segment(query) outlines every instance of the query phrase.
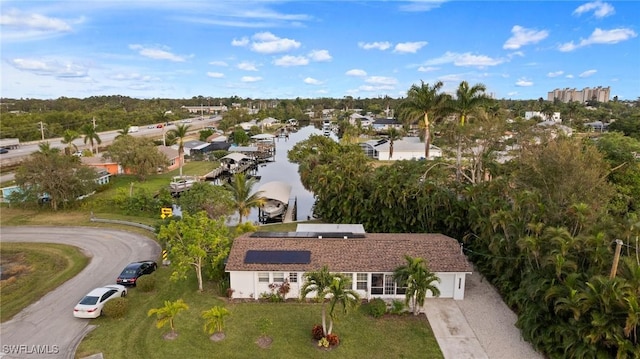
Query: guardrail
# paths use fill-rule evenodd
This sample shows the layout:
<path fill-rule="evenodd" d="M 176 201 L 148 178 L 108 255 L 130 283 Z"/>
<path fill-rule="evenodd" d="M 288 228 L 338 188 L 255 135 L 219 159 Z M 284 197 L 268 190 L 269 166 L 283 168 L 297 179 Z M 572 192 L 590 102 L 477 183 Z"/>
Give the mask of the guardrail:
<path fill-rule="evenodd" d="M 136 227 L 148 230 L 155 233 L 155 228 L 141 223 L 132 222 L 120 220 L 116 220 L 108 219 L 97 218 L 92 215 L 91 216 L 90 221 L 92 222 L 107 223 L 116 224 L 127 225 Z"/>

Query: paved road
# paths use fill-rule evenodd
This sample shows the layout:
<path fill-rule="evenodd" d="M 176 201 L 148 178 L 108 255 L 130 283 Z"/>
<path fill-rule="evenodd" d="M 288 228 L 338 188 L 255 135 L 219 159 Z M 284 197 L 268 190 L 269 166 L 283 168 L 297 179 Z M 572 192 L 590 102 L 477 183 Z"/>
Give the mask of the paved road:
<path fill-rule="evenodd" d="M 161 250 L 157 243 L 147 237 L 123 231 L 82 227 L 1 227 L 0 231 L 2 242 L 46 242 L 67 244 L 77 246 L 92 258 L 89 264 L 82 272 L 22 311 L 11 320 L 2 324 L 0 328 L 0 349 L 6 353 L 9 345 L 22 345 L 26 347 L 13 347 L 14 354 L 0 353 L 1 359 L 16 358 L 73 358 L 76 346 L 90 329 L 90 320 L 74 318 L 72 314 L 73 308 L 82 297 L 92 289 L 107 284 L 114 284 L 117 276 L 125 265 L 133 261 L 158 258 Z M 50 353 L 34 354 L 34 349 Z M 16 354 L 15 350 L 20 350 L 21 354 Z"/>

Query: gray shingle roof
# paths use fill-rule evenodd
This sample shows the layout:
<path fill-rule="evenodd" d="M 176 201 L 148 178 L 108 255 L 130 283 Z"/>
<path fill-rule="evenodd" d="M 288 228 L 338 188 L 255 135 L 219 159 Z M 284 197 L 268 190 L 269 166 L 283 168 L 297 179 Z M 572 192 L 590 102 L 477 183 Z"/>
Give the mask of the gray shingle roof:
<path fill-rule="evenodd" d="M 226 266 L 226 271 L 311 271 L 320 269 L 326 264 L 331 272 L 391 272 L 405 263 L 404 255 L 424 258 L 427 262 L 430 270 L 436 272 L 471 272 L 473 268 L 462 253 L 458 242 L 453 238 L 440 234 L 404 234 L 382 233 L 368 233 L 365 238 L 336 239 L 330 238 L 251 238 L 248 233 L 234 240 Z M 244 259 L 248 250 L 311 250 L 311 260 L 309 264 L 245 264 Z"/>

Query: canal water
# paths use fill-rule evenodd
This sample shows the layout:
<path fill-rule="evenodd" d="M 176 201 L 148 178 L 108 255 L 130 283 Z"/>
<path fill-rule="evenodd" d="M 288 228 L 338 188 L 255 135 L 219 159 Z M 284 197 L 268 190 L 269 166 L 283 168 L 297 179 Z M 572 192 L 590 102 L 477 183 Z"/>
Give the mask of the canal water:
<path fill-rule="evenodd" d="M 253 187 L 254 192 L 263 184 L 274 181 L 278 181 L 287 183 L 292 186 L 290 197 L 290 203 L 293 199 L 297 199 L 297 219 L 300 221 L 305 220 L 309 217 L 312 217 L 312 212 L 314 201 L 314 195 L 303 187 L 298 172 L 298 164 L 288 162 L 287 152 L 297 143 L 307 139 L 312 135 L 322 135 L 322 130 L 311 126 L 301 127 L 297 132 L 290 133 L 288 139 L 283 137 L 275 139 L 276 149 L 275 161 L 258 165 L 256 176 L 260 176 L 259 182 Z M 258 222 L 258 209 L 253 209 L 248 217 L 249 222 Z M 235 218 L 236 223 L 238 218 Z"/>

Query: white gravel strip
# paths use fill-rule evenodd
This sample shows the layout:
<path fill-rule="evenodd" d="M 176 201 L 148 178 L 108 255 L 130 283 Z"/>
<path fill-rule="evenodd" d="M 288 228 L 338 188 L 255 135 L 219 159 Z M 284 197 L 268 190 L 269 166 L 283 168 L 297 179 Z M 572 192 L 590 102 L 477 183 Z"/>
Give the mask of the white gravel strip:
<path fill-rule="evenodd" d="M 466 276 L 465 299 L 454 301 L 457 305 L 489 358 L 494 359 L 512 359 L 516 358 L 531 359 L 544 359 L 543 355 L 535 351 L 531 344 L 523 340 L 519 330 L 515 325 L 517 317 L 504 302 L 493 286 L 478 272 Z"/>

